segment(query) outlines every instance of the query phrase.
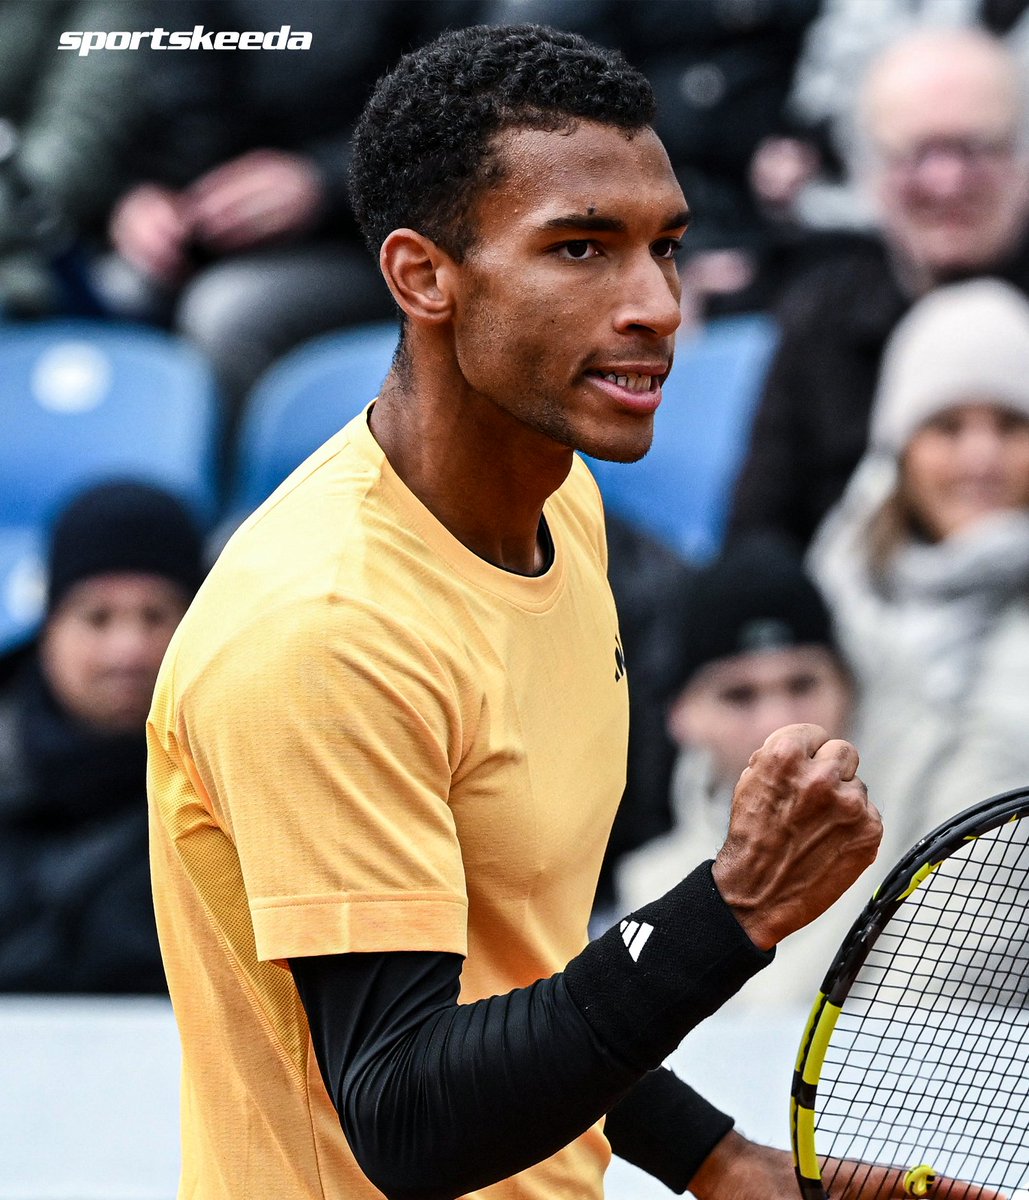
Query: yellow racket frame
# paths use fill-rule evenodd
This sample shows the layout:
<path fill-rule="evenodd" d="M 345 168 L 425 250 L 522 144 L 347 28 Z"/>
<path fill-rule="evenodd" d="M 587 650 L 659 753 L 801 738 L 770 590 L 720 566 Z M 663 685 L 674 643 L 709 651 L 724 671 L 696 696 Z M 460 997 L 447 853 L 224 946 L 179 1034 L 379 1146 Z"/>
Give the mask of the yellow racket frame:
<path fill-rule="evenodd" d="M 988 798 L 951 818 L 925 836 L 896 864 L 869 901 L 836 955 L 809 1014 L 795 1064 L 790 1106 L 790 1141 L 802 1200 L 829 1200 L 822 1179 L 815 1139 L 817 1089 L 829 1044 L 850 987 L 876 937 L 900 905 L 961 845 L 1008 821 L 1016 821 L 1029 814 L 1029 788 L 1020 788 Z M 929 1196 L 936 1178 L 935 1168 L 923 1163 L 906 1171 L 903 1190 L 910 1196 Z"/>

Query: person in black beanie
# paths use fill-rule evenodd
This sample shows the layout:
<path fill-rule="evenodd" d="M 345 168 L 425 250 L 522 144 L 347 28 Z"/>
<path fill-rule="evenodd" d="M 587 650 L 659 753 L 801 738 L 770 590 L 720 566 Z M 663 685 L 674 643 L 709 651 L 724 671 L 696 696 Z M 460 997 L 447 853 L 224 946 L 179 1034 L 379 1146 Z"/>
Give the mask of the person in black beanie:
<path fill-rule="evenodd" d="M 0 665 L 0 992 L 156 993 L 165 989 L 150 892 L 147 840 L 145 723 L 158 668 L 172 634 L 203 577 L 201 536 L 188 511 L 174 496 L 140 481 L 103 482 L 76 496 L 55 521 L 50 543 L 47 609 L 37 642 Z"/>
<path fill-rule="evenodd" d="M 728 823 L 733 786 L 751 757 L 773 730 L 785 724 L 814 723 L 836 736 L 847 735 L 854 693 L 849 668 L 837 645 L 828 608 L 791 543 L 773 534 L 754 534 L 741 538 L 693 576 L 675 618 L 682 631 L 677 660 L 669 668 L 668 732 L 679 748 L 672 781 L 673 830 L 622 859 L 616 873 L 620 904 L 631 910 L 645 903 L 664 890 L 669 876 L 722 842 Z M 777 969 L 764 985 L 752 980 L 740 995 L 786 1003 L 809 982 L 802 974 Z M 814 935 L 803 929 L 778 950 L 778 958 L 792 962 Z M 833 923 L 827 914 L 816 923 L 820 931 Z"/>

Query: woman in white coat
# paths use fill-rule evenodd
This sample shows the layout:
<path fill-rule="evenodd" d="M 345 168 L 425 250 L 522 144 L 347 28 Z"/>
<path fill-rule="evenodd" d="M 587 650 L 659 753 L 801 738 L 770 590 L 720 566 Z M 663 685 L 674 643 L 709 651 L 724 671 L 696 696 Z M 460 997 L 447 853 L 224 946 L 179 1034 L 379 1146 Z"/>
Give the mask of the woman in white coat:
<path fill-rule="evenodd" d="M 833 610 L 838 638 L 855 674 L 860 700 L 853 734 L 870 796 L 883 813 L 885 834 L 878 862 L 855 888 L 869 891 L 900 853 L 944 818 L 997 791 L 1029 783 L 1029 303 L 1021 293 L 999 280 L 983 278 L 938 289 L 916 304 L 896 329 L 887 348 L 871 422 L 871 446 L 838 506 L 826 518 L 809 552 L 808 565 Z"/>

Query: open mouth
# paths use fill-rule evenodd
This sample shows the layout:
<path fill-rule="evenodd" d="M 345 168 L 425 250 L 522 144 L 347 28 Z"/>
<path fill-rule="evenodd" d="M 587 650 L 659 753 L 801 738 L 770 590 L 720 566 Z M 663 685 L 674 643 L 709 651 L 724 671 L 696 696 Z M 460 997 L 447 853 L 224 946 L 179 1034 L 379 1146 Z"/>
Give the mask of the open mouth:
<path fill-rule="evenodd" d="M 595 378 L 602 379 L 619 387 L 633 392 L 644 393 L 656 391 L 660 385 L 664 375 L 656 374 L 620 373 L 591 370 L 586 373 Z"/>

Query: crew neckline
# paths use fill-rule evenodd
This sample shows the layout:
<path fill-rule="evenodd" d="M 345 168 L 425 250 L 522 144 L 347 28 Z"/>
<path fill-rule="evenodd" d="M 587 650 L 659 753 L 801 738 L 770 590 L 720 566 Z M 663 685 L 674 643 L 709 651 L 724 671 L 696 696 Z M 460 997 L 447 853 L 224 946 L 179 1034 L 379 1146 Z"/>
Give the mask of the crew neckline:
<path fill-rule="evenodd" d="M 555 531 L 553 520 L 548 517 L 549 498 L 543 509 L 544 537 L 552 549 L 547 569 L 540 574 L 529 576 L 509 571 L 482 558 L 467 547 L 419 500 L 397 473 L 371 431 L 368 421 L 371 403 L 350 425 L 350 439 L 356 450 L 377 468 L 381 477 L 404 510 L 412 528 L 434 552 L 467 581 L 527 610 L 542 611 L 553 606 L 563 589 L 566 575 L 566 556 L 559 531 Z"/>

